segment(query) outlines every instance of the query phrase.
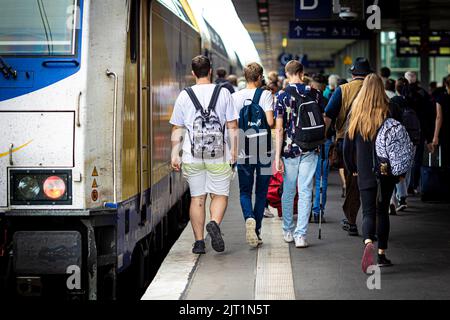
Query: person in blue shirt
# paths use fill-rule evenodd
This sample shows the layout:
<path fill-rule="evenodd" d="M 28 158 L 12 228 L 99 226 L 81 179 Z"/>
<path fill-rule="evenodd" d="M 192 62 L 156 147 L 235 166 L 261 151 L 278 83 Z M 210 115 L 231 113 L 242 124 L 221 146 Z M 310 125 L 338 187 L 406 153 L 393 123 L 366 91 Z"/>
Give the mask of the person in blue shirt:
<path fill-rule="evenodd" d="M 318 103 L 322 105 L 322 94 L 318 91 L 302 83 L 303 73 L 303 66 L 299 61 L 292 60 L 286 65 L 285 70 L 289 83 L 285 91 L 280 93 L 277 98 L 275 109 L 276 122 L 275 126 L 276 132 L 276 141 L 275 166 L 277 171 L 283 173 L 283 192 L 282 196 L 283 228 L 283 237 L 286 242 L 295 242 L 296 248 L 305 248 L 309 245 L 306 240 L 307 230 L 311 208 L 313 181 L 318 159 L 318 154 L 317 150 L 302 150 L 293 141 L 293 137 L 295 126 L 294 124 L 297 118 L 291 107 L 292 100 L 289 91 L 296 90 L 300 94 L 306 94 L 315 98 Z M 293 217 L 294 201 L 298 187 L 299 194 L 298 201 L 298 217 L 297 224 L 295 227 Z"/>

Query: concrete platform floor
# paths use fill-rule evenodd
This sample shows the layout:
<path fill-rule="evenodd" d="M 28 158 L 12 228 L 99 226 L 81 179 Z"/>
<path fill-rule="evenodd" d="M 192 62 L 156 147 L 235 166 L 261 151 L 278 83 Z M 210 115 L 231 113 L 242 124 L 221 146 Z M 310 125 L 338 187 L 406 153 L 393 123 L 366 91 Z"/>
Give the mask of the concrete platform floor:
<path fill-rule="evenodd" d="M 318 240 L 318 225 L 309 224 L 308 241 L 311 247 L 299 250 L 292 244 L 286 244 L 282 239 L 281 222 L 277 217 L 264 220 L 262 235 L 264 243 L 259 249 L 249 248 L 245 241 L 245 229 L 240 207 L 237 179 L 233 183 L 228 211 L 221 227 L 226 244 L 226 252 L 217 254 L 211 247 L 207 238 L 207 254 L 197 257 L 190 252 L 193 238 L 189 224 L 169 255 L 142 299 L 224 300 L 235 299 L 251 300 L 258 299 L 450 299 L 450 204 L 424 204 L 417 198 L 410 198 L 408 202 L 409 208 L 397 216 L 391 216 L 391 233 L 388 254 L 395 266 L 381 269 L 379 281 L 381 288 L 370 290 L 366 282 L 375 283 L 374 278 L 362 273 L 360 263 L 363 248 L 362 237 L 350 237 L 341 229 L 340 222 L 343 217 L 341 208 L 342 202 L 337 173 L 331 172 L 327 206 L 325 215 L 327 222 L 322 228 L 322 240 Z M 358 227 L 361 228 L 361 215 L 358 216 Z"/>

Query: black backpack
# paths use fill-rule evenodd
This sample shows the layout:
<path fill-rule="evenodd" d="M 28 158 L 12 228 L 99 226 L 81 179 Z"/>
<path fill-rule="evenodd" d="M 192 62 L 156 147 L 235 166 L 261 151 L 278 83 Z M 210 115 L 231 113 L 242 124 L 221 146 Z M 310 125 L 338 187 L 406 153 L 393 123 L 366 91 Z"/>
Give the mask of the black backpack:
<path fill-rule="evenodd" d="M 222 87 L 221 85 L 216 85 L 209 105 L 206 110 L 203 108 L 191 87 L 185 89 L 194 105 L 196 112 L 196 116 L 193 125 L 192 138 L 190 132 L 189 136 L 191 139 L 191 153 L 194 158 L 201 159 L 216 159 L 224 156 L 224 146 L 225 142 L 224 135 L 225 126 L 221 125 L 220 120 L 215 110 L 215 109 Z"/>
<path fill-rule="evenodd" d="M 322 110 L 317 101 L 308 94 L 299 94 L 296 89 L 291 86 L 287 86 L 286 91 L 291 97 L 291 108 L 296 122 L 294 125 L 294 131 L 293 142 L 299 146 L 304 151 L 310 151 L 315 149 L 319 146 L 323 144 L 326 139 L 325 132 L 325 125 Z"/>
<path fill-rule="evenodd" d="M 397 96 L 392 99 L 392 102 L 397 104 L 400 110 L 401 116 L 399 120 L 406 129 L 408 133 L 410 139 L 412 143 L 416 146 L 420 144 L 421 136 L 421 127 L 419 118 L 416 112 L 410 105 L 409 101 L 405 97 L 401 96 Z"/>
<path fill-rule="evenodd" d="M 246 159 L 250 156 L 255 156 L 255 150 L 258 162 L 261 160 L 259 156 L 269 156 L 271 151 L 271 130 L 267 121 L 265 112 L 259 104 L 261 96 L 264 90 L 260 88 L 257 88 L 252 100 L 248 99 L 244 101 L 244 105 L 240 112 L 239 123 L 239 128 L 244 132 L 245 138 L 244 136 L 245 142 L 243 148 L 240 152 L 241 155 L 243 152 Z M 266 150 L 259 150 L 263 148 Z M 263 145 L 264 141 L 266 145 Z M 248 163 L 247 159 L 245 163 Z"/>

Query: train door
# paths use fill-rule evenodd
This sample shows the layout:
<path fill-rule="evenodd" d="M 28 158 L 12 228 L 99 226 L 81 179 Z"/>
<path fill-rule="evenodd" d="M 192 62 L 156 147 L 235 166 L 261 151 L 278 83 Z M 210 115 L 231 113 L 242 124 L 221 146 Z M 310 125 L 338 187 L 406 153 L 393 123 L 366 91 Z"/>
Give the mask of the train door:
<path fill-rule="evenodd" d="M 139 116 L 139 139 L 140 155 L 139 159 L 140 167 L 140 198 L 141 222 L 143 222 L 147 219 L 146 214 L 146 208 L 149 204 L 149 189 L 151 184 L 150 177 L 150 150 L 151 146 L 150 141 L 150 100 L 150 61 L 149 57 L 150 53 L 150 39 L 149 26 L 150 4 L 150 0 L 141 0 L 140 3 L 141 7 L 140 14 L 140 84 L 141 91 L 140 95 Z"/>

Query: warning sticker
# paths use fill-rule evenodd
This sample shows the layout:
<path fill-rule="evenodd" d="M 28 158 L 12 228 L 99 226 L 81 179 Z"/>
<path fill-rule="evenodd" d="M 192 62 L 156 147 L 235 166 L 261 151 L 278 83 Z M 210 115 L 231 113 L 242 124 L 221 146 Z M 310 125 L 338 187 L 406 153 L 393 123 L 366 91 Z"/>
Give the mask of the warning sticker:
<path fill-rule="evenodd" d="M 91 198 L 93 202 L 96 202 L 97 201 L 99 196 L 98 191 L 94 189 L 95 190 L 92 190 L 91 194 Z"/>
<path fill-rule="evenodd" d="M 98 188 L 98 185 L 96 179 L 94 178 L 92 185 L 93 190 L 94 188 Z"/>
<path fill-rule="evenodd" d="M 95 166 L 92 173 L 93 178 L 94 177 L 98 176 L 98 172 Z"/>

